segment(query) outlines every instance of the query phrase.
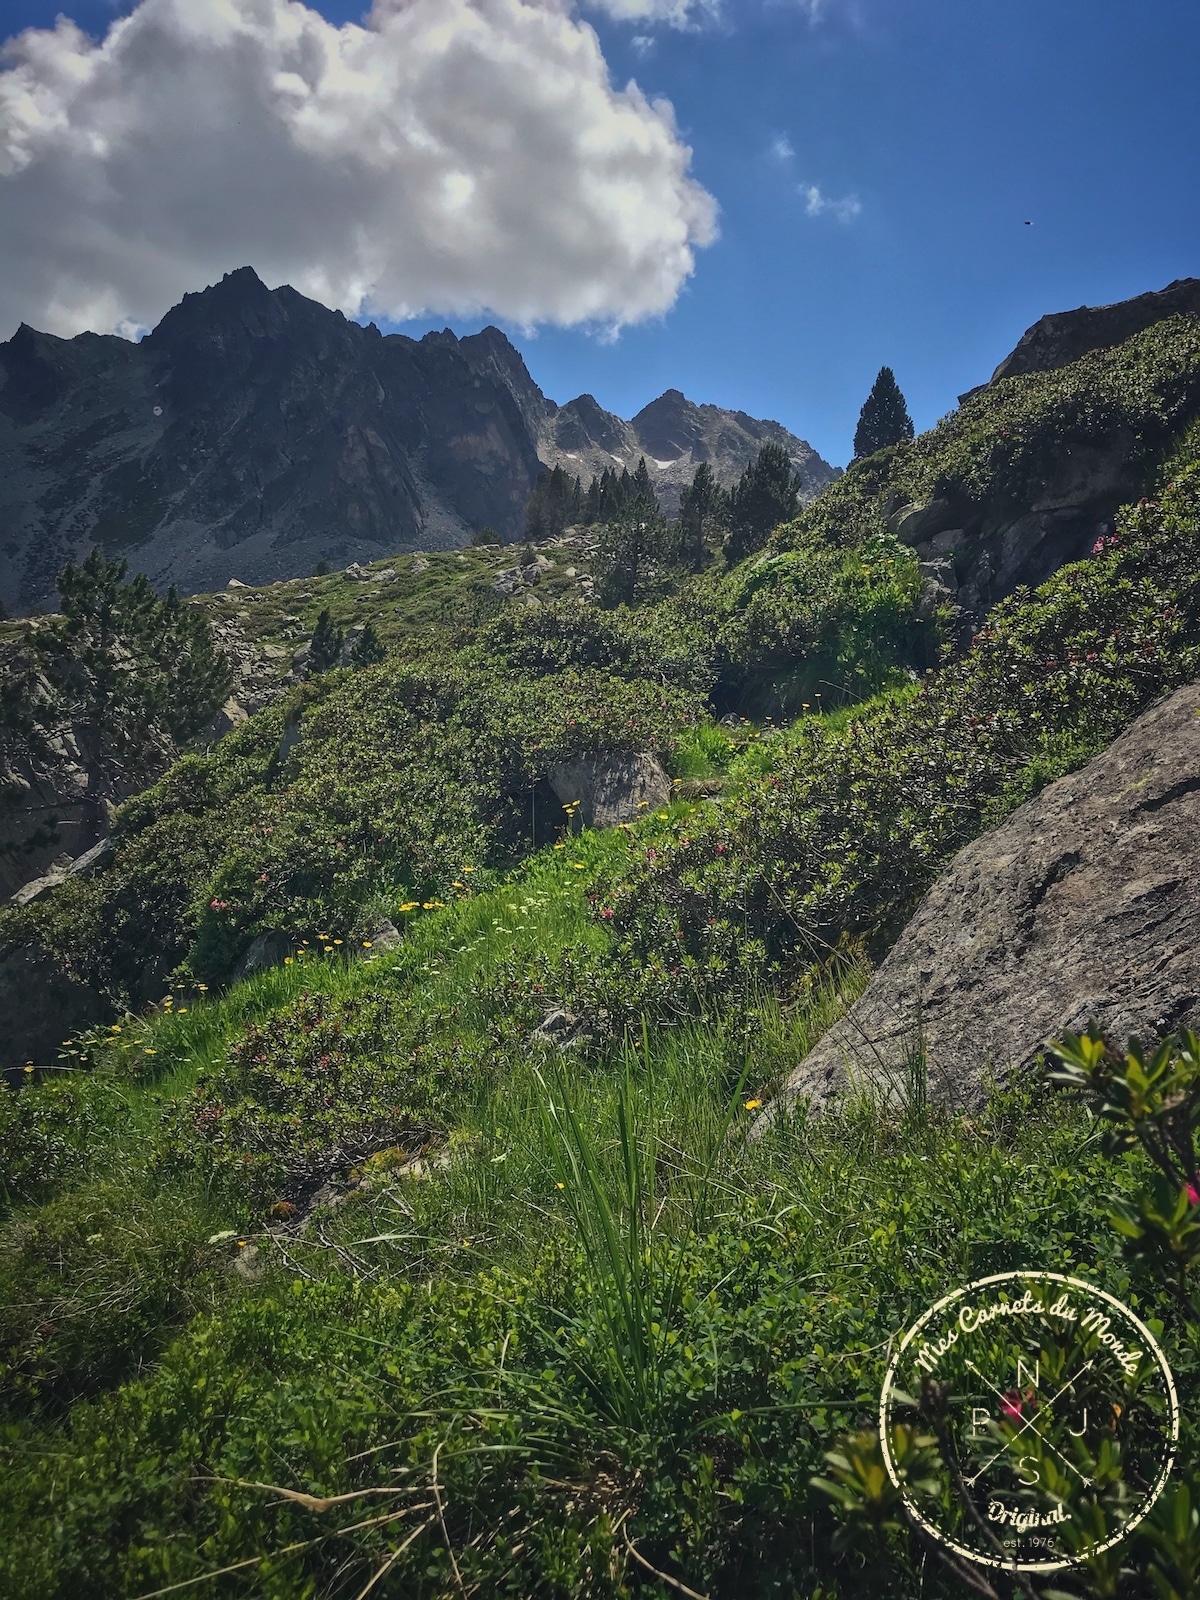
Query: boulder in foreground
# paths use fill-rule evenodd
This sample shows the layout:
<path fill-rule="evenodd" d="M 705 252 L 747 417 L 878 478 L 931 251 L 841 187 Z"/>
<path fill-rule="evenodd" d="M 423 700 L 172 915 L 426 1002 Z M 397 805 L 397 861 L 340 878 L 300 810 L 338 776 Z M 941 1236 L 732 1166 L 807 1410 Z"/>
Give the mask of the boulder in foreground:
<path fill-rule="evenodd" d="M 989 1075 L 1003 1081 L 1030 1068 L 1047 1039 L 1096 1023 L 1118 1042 L 1134 1034 L 1146 1041 L 1182 1026 L 1200 1027 L 1200 683 L 1179 689 L 1146 711 L 1109 748 L 1072 775 L 1060 779 L 956 855 L 874 975 L 862 997 L 793 1072 L 775 1108 L 806 1098 L 818 1110 L 856 1081 L 900 1098 L 914 1061 L 923 1053 L 929 1098 L 968 1108 L 982 1103 Z"/>

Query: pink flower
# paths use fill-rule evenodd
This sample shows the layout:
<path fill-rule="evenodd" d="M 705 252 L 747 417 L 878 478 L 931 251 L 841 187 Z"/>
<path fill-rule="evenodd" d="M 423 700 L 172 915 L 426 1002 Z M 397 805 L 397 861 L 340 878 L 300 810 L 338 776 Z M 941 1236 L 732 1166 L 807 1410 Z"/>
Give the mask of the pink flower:
<path fill-rule="evenodd" d="M 1186 1187 L 1187 1198 L 1190 1204 L 1195 1205 L 1200 1204 L 1200 1191 L 1195 1184 L 1189 1182 Z"/>
<path fill-rule="evenodd" d="M 259 875 L 258 881 L 261 883 L 269 881 L 269 873 L 264 872 Z"/>
<path fill-rule="evenodd" d="M 1003 1397 L 1001 1409 L 1005 1417 L 1010 1420 L 1019 1420 L 1022 1414 L 1021 1405 L 1021 1396 L 1015 1393 Z"/>
<path fill-rule="evenodd" d="M 611 919 L 614 915 L 613 909 L 609 908 L 605 908 L 600 913 L 602 918 L 607 919 Z"/>

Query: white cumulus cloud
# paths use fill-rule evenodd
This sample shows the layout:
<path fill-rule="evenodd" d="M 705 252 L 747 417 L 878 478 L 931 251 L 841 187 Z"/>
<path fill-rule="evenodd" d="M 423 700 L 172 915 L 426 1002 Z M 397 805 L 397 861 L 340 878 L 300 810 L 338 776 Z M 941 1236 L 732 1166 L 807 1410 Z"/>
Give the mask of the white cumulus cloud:
<path fill-rule="evenodd" d="M 721 0 L 586 0 L 588 9 L 603 12 L 618 21 L 656 22 L 680 28 L 694 27 L 699 21 L 717 16 L 721 8 Z"/>
<path fill-rule="evenodd" d="M 803 185 L 800 190 L 805 199 L 805 212 L 811 217 L 829 215 L 842 223 L 848 223 L 861 213 L 862 207 L 858 198 L 852 195 L 836 199 L 826 196 L 818 185 Z"/>
<path fill-rule="evenodd" d="M 379 0 L 365 25 L 333 26 L 298 0 L 144 0 L 97 44 L 61 16 L 54 30 L 27 30 L 6 46 L 0 76 L 0 338 L 22 319 L 57 333 L 148 327 L 180 296 L 243 264 L 353 315 L 494 314 L 518 323 L 621 325 L 668 310 L 694 267 L 694 251 L 716 237 L 716 204 L 689 174 L 690 152 L 679 136 L 669 104 L 612 84 L 595 33 L 561 0 Z"/>

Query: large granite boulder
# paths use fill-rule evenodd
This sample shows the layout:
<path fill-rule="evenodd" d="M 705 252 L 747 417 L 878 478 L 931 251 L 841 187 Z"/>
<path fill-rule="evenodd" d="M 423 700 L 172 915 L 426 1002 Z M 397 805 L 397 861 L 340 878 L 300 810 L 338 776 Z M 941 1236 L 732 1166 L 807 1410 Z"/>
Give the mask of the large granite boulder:
<path fill-rule="evenodd" d="M 578 800 L 582 823 L 587 826 L 603 828 L 634 820 L 641 812 L 664 803 L 671 797 L 671 781 L 656 756 L 648 752 L 583 753 L 554 767 L 549 774 L 550 786 L 564 805 Z"/>
<path fill-rule="evenodd" d="M 915 1060 L 923 1053 L 930 1098 L 966 1107 L 981 1103 L 989 1075 L 1001 1081 L 1030 1069 L 1046 1039 L 1096 1023 L 1118 1042 L 1135 1033 L 1145 1041 L 1184 1025 L 1200 1029 L 1200 683 L 1161 699 L 1079 772 L 1055 782 L 1004 822 L 959 852 L 925 899 L 855 1005 L 793 1072 L 780 1099 L 785 1103 L 807 1098 L 817 1109 L 845 1090 L 851 1078 L 899 1098 Z"/>

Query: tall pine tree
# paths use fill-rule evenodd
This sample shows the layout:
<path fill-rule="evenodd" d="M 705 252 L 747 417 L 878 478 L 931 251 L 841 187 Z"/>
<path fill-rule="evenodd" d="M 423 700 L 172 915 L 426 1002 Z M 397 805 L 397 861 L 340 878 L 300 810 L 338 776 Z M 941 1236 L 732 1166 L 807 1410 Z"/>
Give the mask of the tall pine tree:
<path fill-rule="evenodd" d="M 311 640 L 307 666 L 309 673 L 317 674 L 328 670 L 338 663 L 344 642 L 344 631 L 333 624 L 328 607 L 320 612 Z"/>
<path fill-rule="evenodd" d="M 732 565 L 763 547 L 774 527 L 793 518 L 799 509 L 800 476 L 794 472 L 786 449 L 778 443 L 770 442 L 761 446 L 755 459 L 747 467 L 730 495 L 729 512 L 729 531 L 725 544 L 726 560 Z"/>
<path fill-rule="evenodd" d="M 680 532 L 683 557 L 691 572 L 698 572 L 703 568 L 707 541 L 726 519 L 728 496 L 717 481 L 707 461 L 697 467 L 692 483 L 682 494 L 680 510 Z"/>
<path fill-rule="evenodd" d="M 855 459 L 861 458 L 914 437 L 914 428 L 903 396 L 891 368 L 884 365 L 880 370 L 868 397 L 862 408 L 854 440 Z"/>
<path fill-rule="evenodd" d="M 640 459 L 632 480 L 633 486 L 633 497 L 651 503 L 658 509 L 658 501 L 652 485 L 644 454 Z"/>

